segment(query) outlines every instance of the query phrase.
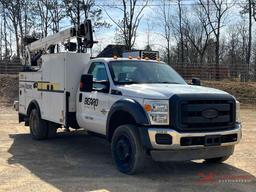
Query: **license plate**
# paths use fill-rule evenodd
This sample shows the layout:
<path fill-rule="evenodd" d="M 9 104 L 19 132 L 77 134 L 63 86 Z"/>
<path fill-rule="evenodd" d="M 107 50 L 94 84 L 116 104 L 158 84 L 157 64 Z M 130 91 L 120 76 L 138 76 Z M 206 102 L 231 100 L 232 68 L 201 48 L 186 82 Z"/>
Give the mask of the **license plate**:
<path fill-rule="evenodd" d="M 212 135 L 210 136 L 206 136 L 205 139 L 205 146 L 219 146 L 221 143 L 221 135 Z"/>

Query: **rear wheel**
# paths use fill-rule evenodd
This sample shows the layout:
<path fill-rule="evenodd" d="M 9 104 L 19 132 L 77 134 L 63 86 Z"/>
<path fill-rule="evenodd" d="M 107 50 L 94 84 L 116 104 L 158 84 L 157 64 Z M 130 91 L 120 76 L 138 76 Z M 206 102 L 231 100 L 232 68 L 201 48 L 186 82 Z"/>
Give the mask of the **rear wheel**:
<path fill-rule="evenodd" d="M 205 162 L 208 163 L 221 163 L 227 160 L 230 156 L 223 156 L 225 157 L 221 157 L 215 158 L 205 159 Z"/>
<path fill-rule="evenodd" d="M 48 135 L 48 125 L 47 121 L 41 119 L 39 113 L 36 109 L 32 109 L 32 110 L 30 114 L 29 119 L 30 133 L 33 139 L 39 140 L 46 139 L 47 139 Z"/>
<path fill-rule="evenodd" d="M 115 131 L 112 139 L 111 146 L 112 156 L 119 171 L 126 174 L 134 174 L 137 172 L 142 171 L 147 159 L 145 151 L 140 141 L 138 133 L 135 126 L 131 125 L 120 125 Z"/>

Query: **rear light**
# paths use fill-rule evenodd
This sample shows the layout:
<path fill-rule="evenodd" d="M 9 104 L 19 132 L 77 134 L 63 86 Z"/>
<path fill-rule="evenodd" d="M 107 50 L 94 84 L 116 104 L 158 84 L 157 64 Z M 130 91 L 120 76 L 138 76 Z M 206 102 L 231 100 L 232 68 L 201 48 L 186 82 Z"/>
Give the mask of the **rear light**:
<path fill-rule="evenodd" d="M 82 82 L 80 82 L 80 89 L 83 89 L 84 87 L 84 83 Z"/>

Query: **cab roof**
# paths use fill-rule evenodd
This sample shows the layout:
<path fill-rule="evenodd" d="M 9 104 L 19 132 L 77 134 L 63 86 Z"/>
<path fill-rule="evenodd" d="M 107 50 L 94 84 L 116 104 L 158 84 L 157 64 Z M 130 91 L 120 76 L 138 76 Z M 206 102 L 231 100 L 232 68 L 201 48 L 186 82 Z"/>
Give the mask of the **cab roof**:
<path fill-rule="evenodd" d="M 146 59 L 129 58 L 112 58 L 98 57 L 100 58 L 95 58 L 91 60 L 92 62 L 95 61 L 99 61 L 109 63 L 107 62 L 116 61 L 133 61 L 148 62 L 153 62 L 160 63 L 164 64 L 166 62 L 161 61 Z"/>

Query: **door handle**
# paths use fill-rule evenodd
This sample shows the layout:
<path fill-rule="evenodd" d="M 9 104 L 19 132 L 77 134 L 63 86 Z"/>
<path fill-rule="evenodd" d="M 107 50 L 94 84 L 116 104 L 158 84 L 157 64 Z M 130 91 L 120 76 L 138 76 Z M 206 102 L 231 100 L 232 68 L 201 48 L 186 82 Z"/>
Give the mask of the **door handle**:
<path fill-rule="evenodd" d="M 82 93 L 80 93 L 79 96 L 79 101 L 81 104 L 82 100 Z"/>

